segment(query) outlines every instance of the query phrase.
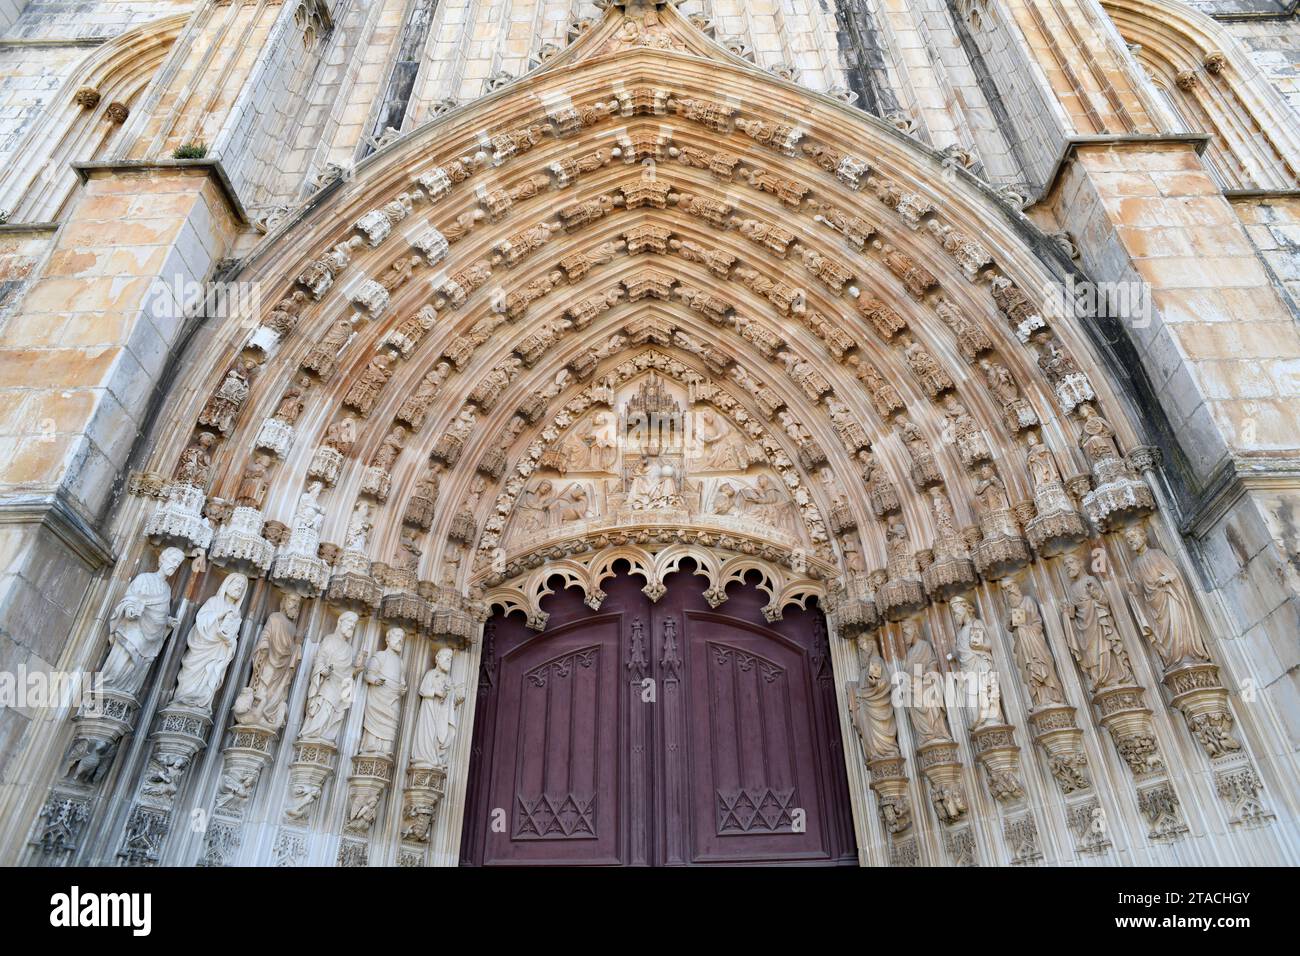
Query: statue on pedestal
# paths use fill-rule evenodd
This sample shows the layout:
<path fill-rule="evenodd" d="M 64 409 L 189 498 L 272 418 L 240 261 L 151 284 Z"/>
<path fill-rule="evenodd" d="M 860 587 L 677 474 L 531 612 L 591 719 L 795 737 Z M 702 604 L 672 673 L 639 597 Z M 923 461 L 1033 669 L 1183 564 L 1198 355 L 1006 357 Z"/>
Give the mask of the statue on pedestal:
<path fill-rule="evenodd" d="M 138 694 L 153 662 L 157 657 L 166 638 L 177 621 L 170 614 L 172 594 L 168 580 L 186 559 L 179 548 L 168 547 L 159 554 L 157 571 L 140 573 L 134 578 L 109 618 L 109 653 L 101 669 L 104 689 L 134 696 Z"/>
<path fill-rule="evenodd" d="M 1001 584 L 1010 612 L 1008 625 L 1014 637 L 1014 654 L 1024 677 L 1033 709 L 1064 703 L 1064 695 L 1047 642 L 1042 617 L 1037 601 L 1023 592 L 1018 582 L 1011 578 L 1005 578 Z"/>
<path fill-rule="evenodd" d="M 390 627 L 385 634 L 385 649 L 373 654 L 366 665 L 364 679 L 369 688 L 363 718 L 360 754 L 390 755 L 394 749 L 400 715 L 401 700 L 408 686 L 402 676 L 401 652 L 406 634 L 401 627 Z"/>
<path fill-rule="evenodd" d="M 186 647 L 171 704 L 211 712 L 214 698 L 223 681 L 225 672 L 235 653 L 242 619 L 240 607 L 247 589 L 247 579 L 243 574 L 233 573 L 223 581 L 217 593 L 202 605 L 187 639 Z"/>
<path fill-rule="evenodd" d="M 295 624 L 301 604 L 300 596 L 290 593 L 282 597 L 279 610 L 268 616 L 253 654 L 249 684 L 239 693 L 232 710 L 236 724 L 265 726 L 277 731 L 285 723 L 289 688 L 302 649 L 295 633 Z"/>
<path fill-rule="evenodd" d="M 899 755 L 896 721 L 892 701 L 892 686 L 874 639 L 863 636 L 858 638 L 857 644 L 865 659 L 860 679 L 850 686 L 849 704 L 854 724 L 868 760 Z"/>
<path fill-rule="evenodd" d="M 1182 663 L 1207 662 L 1211 660 L 1200 630 L 1192 598 L 1176 565 L 1164 551 L 1149 545 L 1145 529 L 1138 524 L 1125 527 L 1123 535 L 1134 556 L 1133 580 L 1129 585 L 1132 607 L 1143 635 L 1157 651 L 1166 670 L 1172 669 Z"/>
<path fill-rule="evenodd" d="M 441 648 L 435 658 L 435 666 L 424 675 L 418 691 L 421 698 L 420 708 L 412 746 L 411 760 L 412 766 L 428 768 L 446 766 L 457 727 L 457 711 L 464 698 L 462 686 L 452 683 L 451 674 L 453 651 L 449 648 Z"/>
<path fill-rule="evenodd" d="M 973 605 L 965 597 L 958 595 L 951 600 L 951 607 L 958 627 L 956 639 L 957 660 L 962 671 L 975 677 L 978 699 L 976 720 L 972 729 L 976 730 L 1005 723 L 1001 705 L 1001 693 L 998 674 L 992 653 L 992 644 L 984 624 L 979 618 Z"/>
<path fill-rule="evenodd" d="M 359 619 L 357 613 L 348 611 L 340 615 L 335 630 L 322 639 L 315 656 L 309 681 L 304 720 L 299 732 L 299 739 L 334 744 L 346 713 L 354 698 L 354 677 L 361 667 L 360 655 L 355 655 L 350 644 Z"/>

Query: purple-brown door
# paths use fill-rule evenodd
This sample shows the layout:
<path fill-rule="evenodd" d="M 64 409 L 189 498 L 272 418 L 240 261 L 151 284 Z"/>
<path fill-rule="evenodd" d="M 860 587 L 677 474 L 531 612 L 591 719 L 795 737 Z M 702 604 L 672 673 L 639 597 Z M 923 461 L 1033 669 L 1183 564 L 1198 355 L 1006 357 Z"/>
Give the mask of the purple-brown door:
<path fill-rule="evenodd" d="M 462 852 L 465 864 L 677 865 L 775 863 L 814 864 L 853 863 L 855 852 L 831 665 L 821 611 L 789 608 L 781 622 L 767 623 L 760 612 L 767 595 L 749 585 L 731 587 L 728 602 L 712 610 L 702 596 L 703 578 L 684 572 L 669 577 L 666 594 L 653 604 L 641 591 L 641 579 L 622 575 L 606 582 L 601 610 L 591 611 L 574 588 L 547 599 L 548 627 L 541 633 L 527 629 L 519 615 L 492 618 L 485 631 Z"/>

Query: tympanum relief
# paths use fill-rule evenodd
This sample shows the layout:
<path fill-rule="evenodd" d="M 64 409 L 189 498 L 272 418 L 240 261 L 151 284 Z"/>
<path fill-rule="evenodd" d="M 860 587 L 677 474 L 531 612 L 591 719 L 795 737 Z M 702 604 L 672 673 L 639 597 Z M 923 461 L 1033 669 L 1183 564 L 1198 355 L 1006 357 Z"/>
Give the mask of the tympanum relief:
<path fill-rule="evenodd" d="M 770 466 L 763 446 L 710 404 L 691 400 L 689 390 L 652 372 L 606 392 L 601 403 L 578 418 L 544 449 L 536 472 L 517 498 L 505 538 L 509 546 L 532 543 L 552 532 L 572 534 L 577 526 L 673 523 L 736 529 L 756 528 L 796 544 L 808 541 L 793 501 L 781 477 Z"/>

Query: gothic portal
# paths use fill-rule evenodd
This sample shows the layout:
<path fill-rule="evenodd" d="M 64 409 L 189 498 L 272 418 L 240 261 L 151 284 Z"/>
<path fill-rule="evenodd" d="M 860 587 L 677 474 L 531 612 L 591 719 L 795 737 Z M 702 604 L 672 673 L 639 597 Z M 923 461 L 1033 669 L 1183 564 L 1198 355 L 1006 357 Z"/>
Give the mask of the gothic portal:
<path fill-rule="evenodd" d="M 1296 47 L 1293 16 L 1225 17 L 1230 0 L 982 0 L 897 4 L 632 0 L 599 4 L 454 0 L 142 3 L 74 45 L 56 39 L 78 13 L 44 0 L 0 1 L 0 352 L 0 678 L 22 674 L 26 697 L 0 700 L 0 864 L 453 866 L 551 864 L 1182 865 L 1298 862 L 1300 697 L 1300 493 L 1296 91 L 1277 59 Z"/>

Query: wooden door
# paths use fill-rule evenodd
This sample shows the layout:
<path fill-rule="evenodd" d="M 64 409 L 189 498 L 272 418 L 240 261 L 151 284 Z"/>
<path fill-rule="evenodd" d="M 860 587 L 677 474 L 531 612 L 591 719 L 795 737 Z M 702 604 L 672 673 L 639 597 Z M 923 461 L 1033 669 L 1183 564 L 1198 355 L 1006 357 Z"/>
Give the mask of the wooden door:
<path fill-rule="evenodd" d="M 766 596 L 752 586 L 734 586 L 726 603 L 712 610 L 702 598 L 703 579 L 685 572 L 669 578 L 667 593 L 654 604 L 640 591 L 641 579 L 621 575 L 608 582 L 600 611 L 589 610 L 574 589 L 548 598 L 549 626 L 542 633 L 527 630 L 519 616 L 492 618 L 485 633 L 462 853 L 466 865 L 665 865 L 854 862 L 855 856 L 832 674 L 821 613 L 792 609 L 781 622 L 766 623 L 760 611 Z"/>

